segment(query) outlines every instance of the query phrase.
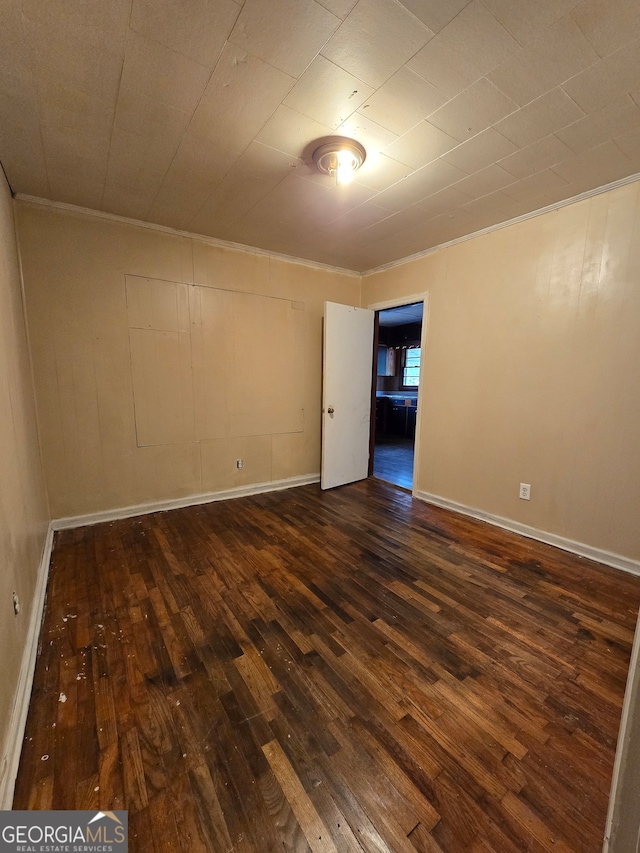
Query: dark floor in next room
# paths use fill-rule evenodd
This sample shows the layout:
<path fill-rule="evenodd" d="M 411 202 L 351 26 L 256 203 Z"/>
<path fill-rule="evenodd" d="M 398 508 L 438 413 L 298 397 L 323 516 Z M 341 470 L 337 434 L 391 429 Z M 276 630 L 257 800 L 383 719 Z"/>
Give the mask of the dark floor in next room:
<path fill-rule="evenodd" d="M 383 480 L 408 489 L 412 489 L 413 483 L 414 453 L 414 440 L 409 438 L 393 437 L 387 437 L 376 440 L 374 456 L 374 476 Z"/>
<path fill-rule="evenodd" d="M 130 853 L 600 853 L 617 735 L 640 591 L 639 578 L 414 499 L 406 491 L 373 478 L 325 493 L 316 485 L 104 523 L 56 533 L 36 672 L 14 802 L 15 809 L 129 809 Z"/>

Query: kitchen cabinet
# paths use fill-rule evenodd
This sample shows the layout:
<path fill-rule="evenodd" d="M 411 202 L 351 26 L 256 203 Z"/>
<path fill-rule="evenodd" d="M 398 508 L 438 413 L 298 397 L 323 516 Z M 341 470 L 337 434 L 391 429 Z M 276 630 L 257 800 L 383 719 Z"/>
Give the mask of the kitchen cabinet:
<path fill-rule="evenodd" d="M 409 438 L 415 437 L 416 416 L 417 412 L 416 400 L 412 398 L 410 406 L 405 404 L 405 398 L 378 397 L 376 401 L 376 432 L 383 435 L 391 435 Z"/>
<path fill-rule="evenodd" d="M 375 426 L 377 435 L 383 435 L 388 432 L 388 428 L 390 405 L 389 397 L 376 397 L 376 424 Z"/>
<path fill-rule="evenodd" d="M 378 347 L 378 359 L 377 376 L 394 376 L 395 374 L 396 354 L 395 349 L 381 345 Z"/>

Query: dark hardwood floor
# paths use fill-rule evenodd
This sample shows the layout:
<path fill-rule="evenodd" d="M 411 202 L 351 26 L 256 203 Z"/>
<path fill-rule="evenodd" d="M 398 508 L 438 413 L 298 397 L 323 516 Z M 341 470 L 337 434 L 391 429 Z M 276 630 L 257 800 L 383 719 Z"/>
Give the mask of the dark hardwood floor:
<path fill-rule="evenodd" d="M 36 675 L 14 803 L 14 808 L 129 808 L 131 851 L 295 852 L 445 853 L 596 852 L 601 848 L 619 718 L 640 591 L 640 579 L 411 499 L 408 493 L 371 479 L 324 494 L 316 485 L 57 533 Z"/>

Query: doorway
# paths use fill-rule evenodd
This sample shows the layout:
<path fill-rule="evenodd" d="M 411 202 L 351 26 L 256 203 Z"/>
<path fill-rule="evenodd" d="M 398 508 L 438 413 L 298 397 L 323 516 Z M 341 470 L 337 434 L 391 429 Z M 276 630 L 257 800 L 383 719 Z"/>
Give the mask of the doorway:
<path fill-rule="evenodd" d="M 376 330 L 375 343 L 377 348 L 374 363 L 377 367 L 375 382 L 375 418 L 373 418 L 372 465 L 373 476 L 412 491 L 414 479 L 416 425 L 418 408 L 418 395 L 422 354 L 422 332 L 424 303 L 423 300 L 376 311 Z"/>

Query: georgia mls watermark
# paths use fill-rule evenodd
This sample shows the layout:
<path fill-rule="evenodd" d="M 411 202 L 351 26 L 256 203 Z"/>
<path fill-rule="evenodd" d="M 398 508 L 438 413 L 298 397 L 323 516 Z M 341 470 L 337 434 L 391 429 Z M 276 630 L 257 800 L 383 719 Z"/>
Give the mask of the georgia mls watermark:
<path fill-rule="evenodd" d="M 128 811 L 60 811 L 42 810 L 38 811 L 0 811 L 0 853 L 128 853 Z"/>

